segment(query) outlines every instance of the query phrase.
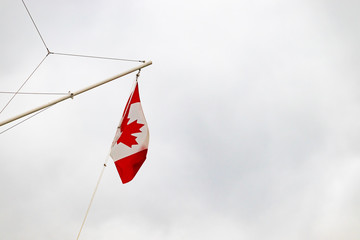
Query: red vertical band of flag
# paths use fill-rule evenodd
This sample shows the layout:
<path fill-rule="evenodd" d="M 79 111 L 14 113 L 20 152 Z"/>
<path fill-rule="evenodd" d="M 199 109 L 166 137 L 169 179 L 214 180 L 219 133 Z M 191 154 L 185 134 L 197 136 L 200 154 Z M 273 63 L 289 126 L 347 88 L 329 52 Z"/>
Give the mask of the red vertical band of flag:
<path fill-rule="evenodd" d="M 127 102 L 122 118 L 118 127 L 113 141 L 110 155 L 114 161 L 122 182 L 127 183 L 133 179 L 144 162 L 146 158 L 149 140 L 149 133 L 148 128 L 142 108 L 139 95 L 138 83 L 136 82 L 135 86 Z"/>
<path fill-rule="evenodd" d="M 115 162 L 115 165 L 123 183 L 126 183 L 132 180 L 142 165 L 146 158 L 147 153 L 147 149 L 146 149 L 126 157 L 120 160 Z"/>

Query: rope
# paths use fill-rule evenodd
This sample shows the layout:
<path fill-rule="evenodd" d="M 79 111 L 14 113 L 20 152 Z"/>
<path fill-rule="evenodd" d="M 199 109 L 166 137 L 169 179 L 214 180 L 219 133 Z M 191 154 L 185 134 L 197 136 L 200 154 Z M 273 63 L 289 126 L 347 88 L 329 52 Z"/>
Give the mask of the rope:
<path fill-rule="evenodd" d="M 33 24 L 35 27 L 44 45 L 47 50 L 48 54 L 50 52 L 40 32 L 37 26 L 30 13 L 30 12 L 27 7 L 24 1 L 25 0 L 22 0 L 22 2 L 27 12 L 33 23 Z"/>
<path fill-rule="evenodd" d="M 69 56 L 77 57 L 92 58 L 101 59 L 112 60 L 127 61 L 134 62 L 138 62 L 145 63 L 145 61 L 143 60 L 141 60 L 128 59 L 118 58 L 106 57 L 98 56 L 82 55 L 78 54 L 64 53 L 62 53 L 50 52 L 50 54 L 58 55 Z"/>
<path fill-rule="evenodd" d="M 28 117 L 21 121 L 6 129 L 1 132 L 0 131 L 0 135 L 15 127 L 24 122 L 32 118 L 41 113 L 49 108 L 50 107 L 40 110 L 42 111 L 37 112 L 34 114 Z"/>
<path fill-rule="evenodd" d="M 101 180 L 105 169 L 107 165 L 108 160 L 110 156 L 110 152 L 111 150 L 110 148 L 109 153 L 106 158 L 104 164 L 97 182 L 94 190 L 89 204 L 83 220 L 79 231 L 76 240 L 80 239 L 79 238 L 81 233 L 86 220 L 91 207 L 96 193 Z"/>
<path fill-rule="evenodd" d="M 33 71 L 23 83 L 14 94 L 10 99 L 5 105 L 0 112 L 0 115 L 6 108 L 19 92 L 22 88 L 27 82 L 40 66 L 42 64 L 49 54 L 49 52 L 41 61 Z"/>

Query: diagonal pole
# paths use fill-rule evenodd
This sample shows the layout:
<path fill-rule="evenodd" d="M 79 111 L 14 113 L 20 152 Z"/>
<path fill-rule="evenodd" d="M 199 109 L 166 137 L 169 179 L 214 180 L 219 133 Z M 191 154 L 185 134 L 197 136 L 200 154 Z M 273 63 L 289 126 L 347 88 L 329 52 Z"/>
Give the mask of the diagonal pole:
<path fill-rule="evenodd" d="M 73 93 L 69 93 L 69 95 L 65 96 L 53 101 L 43 105 L 35 108 L 26 112 L 13 117 L 4 121 L 0 122 L 0 126 L 1 126 L 16 120 L 33 113 L 43 109 L 51 106 L 68 99 L 83 93 L 92 89 L 100 86 L 107 83 L 131 73 L 148 66 L 152 64 L 152 61 L 148 61 L 136 67 L 130 69 L 124 72 L 107 79 L 97 83 L 84 88 L 77 91 Z"/>

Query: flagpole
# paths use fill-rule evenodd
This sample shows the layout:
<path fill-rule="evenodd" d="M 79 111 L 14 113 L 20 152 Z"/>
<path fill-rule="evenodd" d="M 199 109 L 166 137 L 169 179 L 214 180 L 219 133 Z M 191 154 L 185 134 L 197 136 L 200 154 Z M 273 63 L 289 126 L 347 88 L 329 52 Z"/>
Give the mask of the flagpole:
<path fill-rule="evenodd" d="M 124 72 L 107 79 L 84 88 L 72 93 L 70 91 L 68 95 L 60 98 L 43 105 L 13 117 L 4 121 L 0 122 L 0 126 L 2 126 L 16 120 L 33 113 L 43 109 L 51 106 L 68 99 L 83 93 L 92 89 L 100 86 L 107 83 L 124 76 L 131 73 L 148 66 L 152 64 L 152 61 L 148 61 L 136 67 L 130 69 Z"/>

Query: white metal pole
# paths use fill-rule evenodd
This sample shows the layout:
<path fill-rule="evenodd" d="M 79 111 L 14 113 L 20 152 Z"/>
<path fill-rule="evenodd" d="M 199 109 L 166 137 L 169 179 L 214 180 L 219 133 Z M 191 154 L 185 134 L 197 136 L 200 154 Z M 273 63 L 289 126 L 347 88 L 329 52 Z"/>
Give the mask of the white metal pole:
<path fill-rule="evenodd" d="M 54 105 L 67 99 L 72 98 L 75 96 L 85 92 L 102 85 L 107 83 L 124 76 L 138 70 L 148 66 L 152 64 L 152 61 L 148 61 L 138 66 L 128 70 L 124 72 L 107 79 L 95 84 L 89 86 L 73 93 L 69 93 L 69 95 L 65 96 L 33 109 L 26 112 L 13 117 L 4 121 L 0 122 L 0 126 L 1 126 L 16 120 L 33 113 L 48 107 Z"/>

